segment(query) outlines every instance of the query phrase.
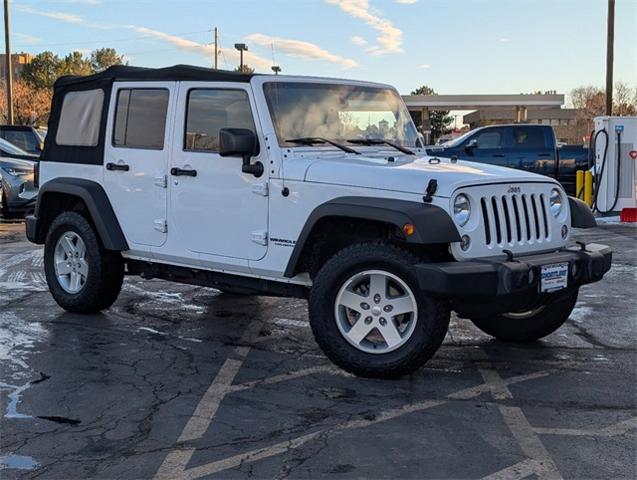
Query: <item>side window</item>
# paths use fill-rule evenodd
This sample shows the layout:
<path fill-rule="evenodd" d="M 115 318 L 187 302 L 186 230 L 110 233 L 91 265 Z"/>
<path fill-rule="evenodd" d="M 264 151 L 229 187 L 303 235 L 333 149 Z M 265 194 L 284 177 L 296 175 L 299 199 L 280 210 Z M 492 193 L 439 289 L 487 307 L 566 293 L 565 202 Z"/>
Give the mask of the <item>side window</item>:
<path fill-rule="evenodd" d="M 119 89 L 115 110 L 115 119 L 113 133 L 113 146 L 146 149 L 163 149 L 164 145 L 165 128 L 169 96 L 168 90 L 164 89 L 141 88 L 137 89 Z"/>
<path fill-rule="evenodd" d="M 517 127 L 513 127 L 513 146 L 520 148 L 544 148 L 546 144 L 544 136 L 544 128 Z"/>
<path fill-rule="evenodd" d="M 249 129 L 255 132 L 255 127 L 247 93 L 242 90 L 218 89 L 194 89 L 189 91 L 187 103 L 186 118 L 186 125 L 184 135 L 184 150 L 191 151 L 200 151 L 215 152 L 219 150 L 219 129 L 224 128 L 242 128 Z"/>
<path fill-rule="evenodd" d="M 77 91 L 66 93 L 63 102 L 55 141 L 57 145 L 64 146 L 96 146 L 98 143 L 104 97 L 104 92 L 101 88 L 92 90 Z"/>
<path fill-rule="evenodd" d="M 488 130 L 482 133 L 478 133 L 476 137 L 477 141 L 477 149 L 485 149 L 504 148 L 504 138 L 503 133 L 501 129 L 495 130 Z"/>
<path fill-rule="evenodd" d="M 1 136 L 6 140 L 18 147 L 26 151 L 31 153 L 39 151 L 39 147 L 34 138 L 31 132 L 16 130 L 3 130 Z"/>

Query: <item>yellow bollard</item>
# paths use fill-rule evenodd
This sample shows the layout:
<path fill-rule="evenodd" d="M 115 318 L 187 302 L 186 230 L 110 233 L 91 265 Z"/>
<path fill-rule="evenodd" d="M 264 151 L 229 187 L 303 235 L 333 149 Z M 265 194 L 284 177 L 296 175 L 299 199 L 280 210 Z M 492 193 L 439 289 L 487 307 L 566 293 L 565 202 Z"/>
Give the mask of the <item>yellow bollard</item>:
<path fill-rule="evenodd" d="M 576 198 L 583 200 L 584 198 L 584 172 L 583 170 L 579 170 L 577 171 L 576 172 Z"/>
<path fill-rule="evenodd" d="M 591 171 L 584 171 L 584 200 L 587 205 L 592 206 L 593 190 L 593 176 Z"/>

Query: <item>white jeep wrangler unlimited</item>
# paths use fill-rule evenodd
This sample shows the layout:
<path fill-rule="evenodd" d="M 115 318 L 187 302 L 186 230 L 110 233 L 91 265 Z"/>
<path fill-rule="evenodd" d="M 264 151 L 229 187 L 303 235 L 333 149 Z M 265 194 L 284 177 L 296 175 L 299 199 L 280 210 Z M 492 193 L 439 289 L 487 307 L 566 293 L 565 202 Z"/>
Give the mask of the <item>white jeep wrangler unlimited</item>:
<path fill-rule="evenodd" d="M 230 293 L 275 295 L 308 298 L 310 324 L 319 345 L 333 362 L 356 375 L 393 378 L 413 371 L 435 354 L 447 332 L 451 309 L 497 338 L 527 342 L 548 335 L 566 321 L 576 302 L 579 286 L 600 280 L 611 267 L 611 249 L 601 245 L 567 246 L 571 228 L 595 226 L 595 220 L 585 204 L 566 196 L 560 185 L 549 178 L 506 168 L 425 156 L 415 127 L 398 93 L 389 86 L 357 81 L 266 75 L 246 75 L 185 66 L 160 69 L 114 67 L 91 77 L 63 77 L 56 82 L 48 135 L 38 174 L 40 191 L 35 214 L 27 218 L 27 237 L 44 246 L 46 279 L 56 303 L 72 312 L 95 312 L 109 307 L 119 295 L 124 275 L 138 275 L 217 288 Z"/>

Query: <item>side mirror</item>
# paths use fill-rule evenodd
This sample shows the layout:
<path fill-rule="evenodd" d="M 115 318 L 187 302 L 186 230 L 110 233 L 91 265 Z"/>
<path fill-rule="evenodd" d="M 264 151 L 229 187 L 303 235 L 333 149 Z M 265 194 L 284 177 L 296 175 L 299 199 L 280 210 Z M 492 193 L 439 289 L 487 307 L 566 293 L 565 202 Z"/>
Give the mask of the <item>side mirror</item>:
<path fill-rule="evenodd" d="M 239 156 L 243 158 L 242 168 L 242 172 L 252 174 L 256 177 L 260 177 L 264 173 L 264 168 L 262 162 L 257 162 L 253 164 L 250 163 L 251 157 L 255 156 L 259 152 L 257 137 L 251 130 L 240 128 L 222 128 L 219 132 L 219 152 L 220 156 Z"/>
<path fill-rule="evenodd" d="M 465 152 L 470 155 L 473 155 L 473 151 L 478 147 L 478 143 L 477 139 L 471 139 L 465 147 Z"/>

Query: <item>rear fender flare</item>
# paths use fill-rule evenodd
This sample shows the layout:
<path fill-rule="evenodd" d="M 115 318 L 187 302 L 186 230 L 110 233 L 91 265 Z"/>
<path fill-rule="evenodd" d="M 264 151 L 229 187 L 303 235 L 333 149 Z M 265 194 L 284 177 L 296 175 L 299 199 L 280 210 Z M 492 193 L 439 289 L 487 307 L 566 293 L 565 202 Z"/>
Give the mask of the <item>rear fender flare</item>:
<path fill-rule="evenodd" d="M 36 219 L 42 218 L 43 210 L 49 207 L 46 200 L 49 193 L 59 193 L 80 198 L 86 206 L 89 214 L 105 249 L 109 250 L 122 251 L 129 249 L 127 242 L 107 195 L 102 186 L 95 182 L 87 179 L 62 177 L 50 180 L 41 186 L 38 193 L 38 199 L 34 215 Z M 41 229 L 36 227 L 35 236 L 39 243 L 43 243 L 46 233 Z"/>

